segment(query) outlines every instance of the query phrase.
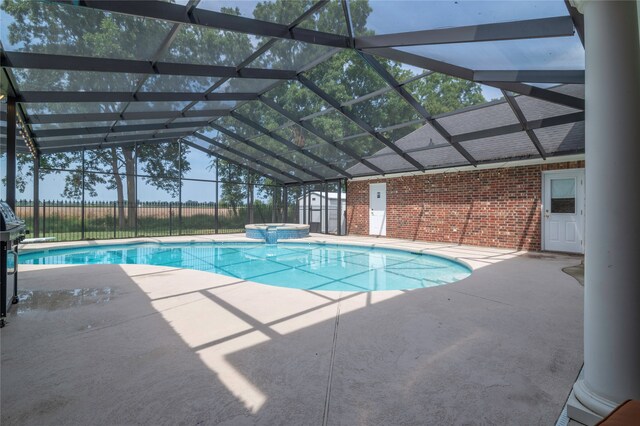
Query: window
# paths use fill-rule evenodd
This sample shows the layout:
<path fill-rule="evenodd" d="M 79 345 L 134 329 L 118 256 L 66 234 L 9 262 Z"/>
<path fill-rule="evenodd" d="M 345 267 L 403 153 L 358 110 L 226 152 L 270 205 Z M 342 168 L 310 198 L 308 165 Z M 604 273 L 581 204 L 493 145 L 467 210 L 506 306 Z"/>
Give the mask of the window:
<path fill-rule="evenodd" d="M 551 213 L 562 213 L 575 214 L 575 179 L 571 178 L 572 179 L 551 179 Z"/>

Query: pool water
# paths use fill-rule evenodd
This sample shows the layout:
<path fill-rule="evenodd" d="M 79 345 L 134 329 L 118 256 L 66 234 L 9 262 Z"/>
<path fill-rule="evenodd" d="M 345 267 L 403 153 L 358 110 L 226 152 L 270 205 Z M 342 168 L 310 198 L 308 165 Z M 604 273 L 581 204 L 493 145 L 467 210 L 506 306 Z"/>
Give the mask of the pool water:
<path fill-rule="evenodd" d="M 267 245 L 263 243 L 145 243 L 58 249 L 21 253 L 20 263 L 41 265 L 56 264 L 143 264 L 200 270 L 270 285 L 309 290 L 362 291 L 415 289 L 441 285 L 460 280 L 470 275 L 470 269 L 458 262 L 435 256 L 396 250 L 340 245 L 282 243 L 275 245 Z"/>

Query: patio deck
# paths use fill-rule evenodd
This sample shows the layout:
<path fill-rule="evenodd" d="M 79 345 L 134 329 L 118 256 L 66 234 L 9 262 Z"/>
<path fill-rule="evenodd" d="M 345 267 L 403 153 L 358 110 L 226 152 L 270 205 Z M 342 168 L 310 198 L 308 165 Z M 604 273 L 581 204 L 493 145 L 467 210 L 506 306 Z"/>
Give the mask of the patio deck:
<path fill-rule="evenodd" d="M 322 241 L 424 250 L 461 259 L 474 268 L 472 276 L 452 284 L 419 290 L 360 293 L 305 291 L 269 286 L 199 271 L 142 265 L 22 266 L 20 288 L 34 292 L 33 302 L 14 307 L 2 332 L 2 425 L 82 424 L 91 425 L 134 424 L 394 425 L 495 424 L 546 425 L 555 423 L 582 364 L 583 288 L 561 269 L 581 262 L 579 257 L 554 254 L 518 252 L 501 249 L 425 243 L 380 238 L 313 236 L 304 241 Z M 230 241 L 247 240 L 239 235 L 157 238 L 162 241 Z M 45 247 L 96 244 L 96 242 L 49 244 Z"/>

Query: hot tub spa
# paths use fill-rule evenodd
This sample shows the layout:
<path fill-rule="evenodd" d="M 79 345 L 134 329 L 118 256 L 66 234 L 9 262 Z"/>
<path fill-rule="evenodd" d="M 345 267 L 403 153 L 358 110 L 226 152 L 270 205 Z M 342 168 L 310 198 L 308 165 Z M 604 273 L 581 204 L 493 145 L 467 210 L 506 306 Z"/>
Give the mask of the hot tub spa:
<path fill-rule="evenodd" d="M 253 224 L 245 225 L 246 235 L 247 238 L 260 239 L 268 243 L 276 243 L 278 240 L 303 238 L 309 236 L 309 225 L 304 224 L 284 223 L 279 224 L 273 223 L 267 224 Z"/>

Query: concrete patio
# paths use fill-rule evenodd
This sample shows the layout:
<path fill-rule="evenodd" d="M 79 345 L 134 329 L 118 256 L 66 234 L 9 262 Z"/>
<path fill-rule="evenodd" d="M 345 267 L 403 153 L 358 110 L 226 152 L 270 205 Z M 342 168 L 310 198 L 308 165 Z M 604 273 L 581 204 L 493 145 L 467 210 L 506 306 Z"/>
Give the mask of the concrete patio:
<path fill-rule="evenodd" d="M 362 293 L 312 292 L 269 286 L 199 271 L 140 265 L 22 266 L 20 290 L 31 292 L 23 303 L 14 307 L 2 332 L 2 425 L 76 424 L 81 425 L 146 424 L 412 425 L 483 424 L 554 425 L 582 365 L 583 288 L 561 269 L 581 263 L 579 257 L 378 238 L 314 236 L 304 241 L 321 241 L 403 248 L 459 258 L 475 269 L 471 277 L 455 283 L 421 290 Z M 162 241 L 243 241 L 240 235 L 158 238 Z M 45 247 L 89 245 L 96 242 L 49 244 Z"/>

